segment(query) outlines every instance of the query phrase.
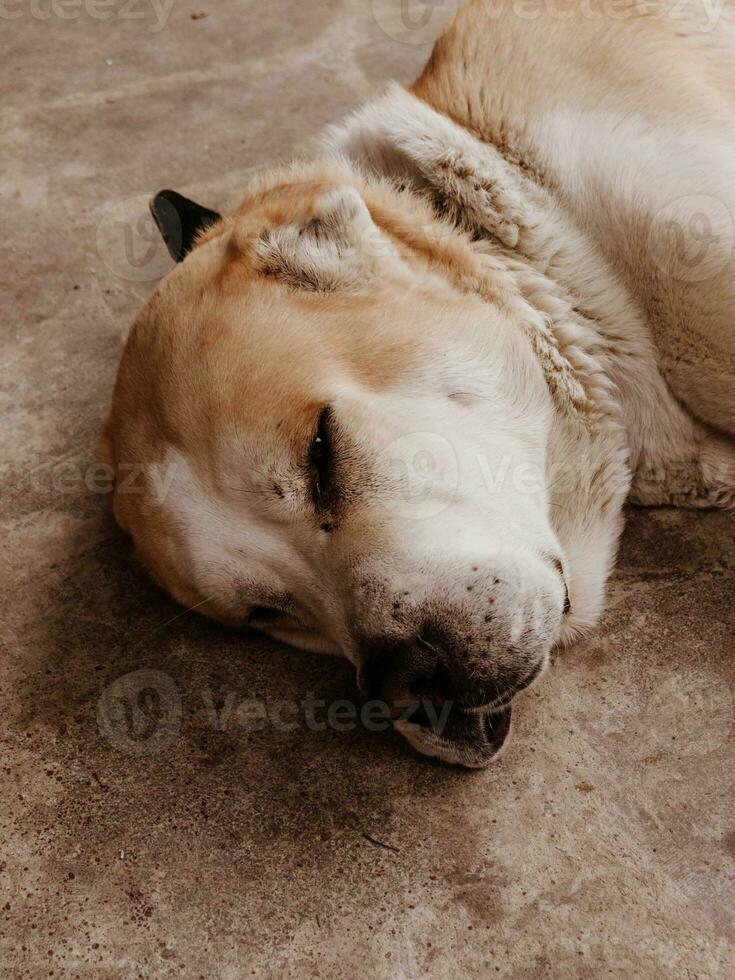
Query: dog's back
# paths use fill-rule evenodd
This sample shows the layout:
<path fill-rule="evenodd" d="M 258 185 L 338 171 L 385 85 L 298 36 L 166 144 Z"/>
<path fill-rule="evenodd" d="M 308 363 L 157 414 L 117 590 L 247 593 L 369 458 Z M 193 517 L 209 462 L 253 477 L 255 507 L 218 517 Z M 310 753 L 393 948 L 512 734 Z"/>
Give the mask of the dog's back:
<path fill-rule="evenodd" d="M 642 308 L 658 347 L 661 367 L 675 394 L 706 422 L 735 433 L 735 72 L 735 22 L 732 3 L 720 8 L 701 3 L 616 4 L 595 9 L 577 3 L 531 6 L 523 17 L 514 6 L 481 1 L 464 6 L 437 46 L 413 92 L 529 168 L 595 240 Z"/>

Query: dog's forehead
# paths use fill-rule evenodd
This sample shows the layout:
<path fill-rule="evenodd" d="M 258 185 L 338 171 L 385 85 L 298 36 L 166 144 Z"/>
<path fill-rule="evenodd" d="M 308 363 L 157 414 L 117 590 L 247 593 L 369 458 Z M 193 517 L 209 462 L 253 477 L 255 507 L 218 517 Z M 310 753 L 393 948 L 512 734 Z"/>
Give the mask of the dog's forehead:
<path fill-rule="evenodd" d="M 282 432 L 300 432 L 320 405 L 328 401 L 337 389 L 356 386 L 369 390 L 381 390 L 393 384 L 409 384 L 414 367 L 427 362 L 426 351 L 433 343 L 438 357 L 447 352 L 437 322 L 444 318 L 453 326 L 458 313 L 445 305 L 437 311 L 434 304 L 417 296 L 409 298 L 389 288 L 349 296 L 304 294 L 250 273 L 245 259 L 240 267 L 230 261 L 225 288 L 215 268 L 204 275 L 194 253 L 174 274 L 153 300 L 132 333 L 125 358 L 137 364 L 130 385 L 145 375 L 148 390 L 157 394 L 157 412 L 171 421 L 186 419 L 185 437 L 190 436 L 192 408 L 198 406 L 200 418 L 260 430 L 281 423 Z"/>
<path fill-rule="evenodd" d="M 243 433 L 252 428 L 262 432 L 278 426 L 282 435 L 301 430 L 316 409 L 337 354 L 322 337 L 316 321 L 309 322 L 309 312 L 278 291 L 244 279 L 237 291 L 220 289 L 214 274 L 204 280 L 196 265 L 191 270 L 177 269 L 144 310 L 132 329 L 122 361 L 115 398 L 117 415 L 152 423 L 175 443 L 212 435 L 210 427 L 236 425 Z"/>

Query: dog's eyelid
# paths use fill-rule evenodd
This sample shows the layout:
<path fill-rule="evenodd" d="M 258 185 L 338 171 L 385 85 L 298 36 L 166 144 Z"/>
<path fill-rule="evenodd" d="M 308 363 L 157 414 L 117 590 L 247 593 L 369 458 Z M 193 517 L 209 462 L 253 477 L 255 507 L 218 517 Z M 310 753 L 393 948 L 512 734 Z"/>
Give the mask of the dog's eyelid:
<path fill-rule="evenodd" d="M 245 621 L 249 624 L 256 622 L 263 623 L 272 621 L 282 614 L 280 610 L 272 607 L 261 605 L 256 605 L 251 608 Z"/>
<path fill-rule="evenodd" d="M 568 585 L 562 561 L 558 556 L 552 555 L 547 555 L 547 559 L 558 573 L 562 581 L 565 590 L 564 615 L 567 615 L 571 610 L 571 601 L 570 601 Z"/>
<path fill-rule="evenodd" d="M 556 556 L 551 555 L 547 558 L 560 576 L 564 577 L 564 573 L 563 564 L 560 558 Z"/>
<path fill-rule="evenodd" d="M 308 465 L 311 483 L 312 495 L 316 504 L 321 504 L 327 492 L 331 467 L 333 460 L 333 444 L 330 431 L 332 418 L 332 409 L 330 405 L 324 405 L 320 411 L 308 453 Z"/>
<path fill-rule="evenodd" d="M 317 417 L 317 421 L 312 440 L 312 447 L 318 441 L 326 444 L 329 440 L 329 429 L 332 417 L 332 408 L 329 404 L 322 406 Z"/>

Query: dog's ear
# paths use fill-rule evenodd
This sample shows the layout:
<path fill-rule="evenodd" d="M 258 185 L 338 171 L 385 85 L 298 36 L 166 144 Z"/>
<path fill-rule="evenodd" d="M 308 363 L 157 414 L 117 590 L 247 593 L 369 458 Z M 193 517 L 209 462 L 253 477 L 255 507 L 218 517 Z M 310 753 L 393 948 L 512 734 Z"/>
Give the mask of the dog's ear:
<path fill-rule="evenodd" d="M 355 188 L 346 185 L 328 193 L 317 201 L 312 218 L 305 224 L 289 224 L 269 230 L 255 243 L 255 253 L 262 273 L 282 279 L 296 288 L 318 291 L 333 291 L 339 289 L 355 289 L 369 281 L 380 253 L 390 247 L 373 222 L 365 202 Z"/>
<path fill-rule="evenodd" d="M 198 234 L 215 222 L 220 219 L 221 215 L 171 190 L 162 190 L 150 201 L 150 211 L 173 259 L 179 263 L 190 251 Z"/>

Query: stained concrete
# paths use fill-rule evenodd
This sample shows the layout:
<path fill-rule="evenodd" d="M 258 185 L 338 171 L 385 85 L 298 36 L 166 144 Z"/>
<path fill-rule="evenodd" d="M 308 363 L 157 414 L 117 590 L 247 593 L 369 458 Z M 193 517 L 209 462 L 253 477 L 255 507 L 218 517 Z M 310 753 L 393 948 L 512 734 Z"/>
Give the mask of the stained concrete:
<path fill-rule="evenodd" d="M 177 0 L 163 28 L 143 2 L 144 19 L 94 20 L 88 1 L 76 19 L 34 18 L 27 3 L 5 4 L 17 18 L 0 20 L 3 45 L 2 427 L 2 589 L 0 861 L 0 974 L 4 977 L 296 977 L 721 978 L 734 976 L 735 788 L 732 735 L 735 680 L 735 523 L 730 515 L 632 511 L 605 617 L 594 635 L 557 659 L 547 679 L 520 706 L 513 748 L 493 770 L 473 774 L 439 767 L 417 757 L 394 735 L 310 729 L 245 723 L 240 702 L 257 698 L 272 713 L 280 700 L 356 698 L 351 669 L 212 625 L 180 611 L 130 563 L 127 543 L 111 522 L 89 466 L 126 324 L 169 263 L 146 218 L 146 197 L 170 185 L 219 207 L 235 199 L 249 168 L 286 156 L 320 125 L 338 117 L 391 76 L 409 81 L 424 58 L 442 6 L 417 4 L 407 28 L 396 16 L 398 3 L 221 0 L 204 5 Z M 115 715 L 122 677 L 130 673 L 148 688 L 134 713 Z"/>

